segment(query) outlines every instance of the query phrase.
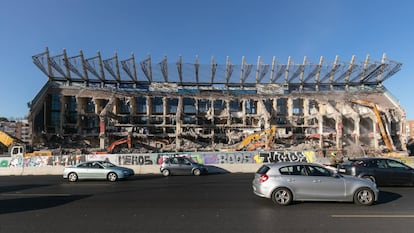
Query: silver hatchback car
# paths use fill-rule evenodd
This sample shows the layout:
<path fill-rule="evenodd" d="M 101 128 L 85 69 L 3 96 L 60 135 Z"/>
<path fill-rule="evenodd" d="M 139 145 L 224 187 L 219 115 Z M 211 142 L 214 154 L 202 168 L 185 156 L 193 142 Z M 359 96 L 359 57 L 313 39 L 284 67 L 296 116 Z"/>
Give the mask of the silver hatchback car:
<path fill-rule="evenodd" d="M 197 163 L 188 158 L 184 157 L 172 157 L 164 160 L 160 168 L 160 172 L 161 172 L 163 176 L 178 175 L 193 175 L 198 176 L 200 175 L 208 172 L 208 169 L 203 164 Z"/>
<path fill-rule="evenodd" d="M 256 173 L 252 183 L 254 195 L 271 199 L 275 203 L 281 205 L 288 205 L 293 201 L 327 201 L 354 202 L 359 205 L 371 205 L 378 199 L 379 191 L 374 183 L 366 179 L 356 177 L 337 174 L 326 168 L 318 164 L 298 162 L 279 162 L 281 163 L 267 164 L 260 167 Z"/>

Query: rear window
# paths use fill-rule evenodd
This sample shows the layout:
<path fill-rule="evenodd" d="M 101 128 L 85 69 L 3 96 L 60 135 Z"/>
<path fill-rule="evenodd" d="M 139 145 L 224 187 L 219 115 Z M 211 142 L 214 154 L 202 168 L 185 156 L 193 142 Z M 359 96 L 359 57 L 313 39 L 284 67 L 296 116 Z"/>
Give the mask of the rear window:
<path fill-rule="evenodd" d="M 344 162 L 340 164 L 343 166 L 351 166 L 357 161 L 353 160 L 347 160 L 349 161 L 344 161 Z"/>
<path fill-rule="evenodd" d="M 256 173 L 259 174 L 266 174 L 270 169 L 268 166 L 264 165 L 260 167 Z"/>

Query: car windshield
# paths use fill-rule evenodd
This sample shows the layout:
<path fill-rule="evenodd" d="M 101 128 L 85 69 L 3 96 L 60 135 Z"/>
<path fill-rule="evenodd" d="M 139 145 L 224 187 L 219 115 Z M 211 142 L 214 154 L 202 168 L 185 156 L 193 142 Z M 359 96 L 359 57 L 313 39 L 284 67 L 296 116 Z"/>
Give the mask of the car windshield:
<path fill-rule="evenodd" d="M 112 163 L 107 161 L 105 161 L 100 163 L 105 167 L 115 167 L 117 166 Z"/>

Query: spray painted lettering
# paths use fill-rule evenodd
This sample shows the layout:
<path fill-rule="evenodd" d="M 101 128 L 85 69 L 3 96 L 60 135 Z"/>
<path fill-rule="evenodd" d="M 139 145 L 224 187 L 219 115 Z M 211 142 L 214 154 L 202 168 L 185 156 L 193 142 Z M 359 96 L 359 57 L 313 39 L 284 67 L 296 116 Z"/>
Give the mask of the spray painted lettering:
<path fill-rule="evenodd" d="M 259 157 L 263 163 L 286 162 L 306 162 L 310 161 L 307 157 L 304 152 L 300 151 L 274 151 L 272 152 L 259 152 Z"/>
<path fill-rule="evenodd" d="M 232 153 L 218 154 L 216 163 L 219 164 L 225 164 L 223 163 L 232 164 L 237 164 L 250 163 L 254 163 L 253 158 L 251 154 L 246 154 L 242 152 L 238 153 Z"/>
<path fill-rule="evenodd" d="M 154 163 L 152 160 L 150 155 L 119 155 L 118 158 L 118 164 L 121 165 L 153 165 Z"/>

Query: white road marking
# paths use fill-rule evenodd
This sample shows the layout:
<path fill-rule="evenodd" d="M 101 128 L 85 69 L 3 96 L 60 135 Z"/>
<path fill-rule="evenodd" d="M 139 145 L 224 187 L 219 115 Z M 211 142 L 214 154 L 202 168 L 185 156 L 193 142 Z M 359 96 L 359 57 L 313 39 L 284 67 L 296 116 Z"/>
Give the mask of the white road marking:
<path fill-rule="evenodd" d="M 1 194 L 0 195 L 2 197 L 41 197 L 58 196 L 71 196 L 71 194 L 65 194 L 51 193 L 47 194 L 37 193 L 3 193 Z"/>
<path fill-rule="evenodd" d="M 398 214 L 392 215 L 394 214 L 378 215 L 373 214 L 371 215 L 331 215 L 332 218 L 414 218 L 414 214 Z"/>

